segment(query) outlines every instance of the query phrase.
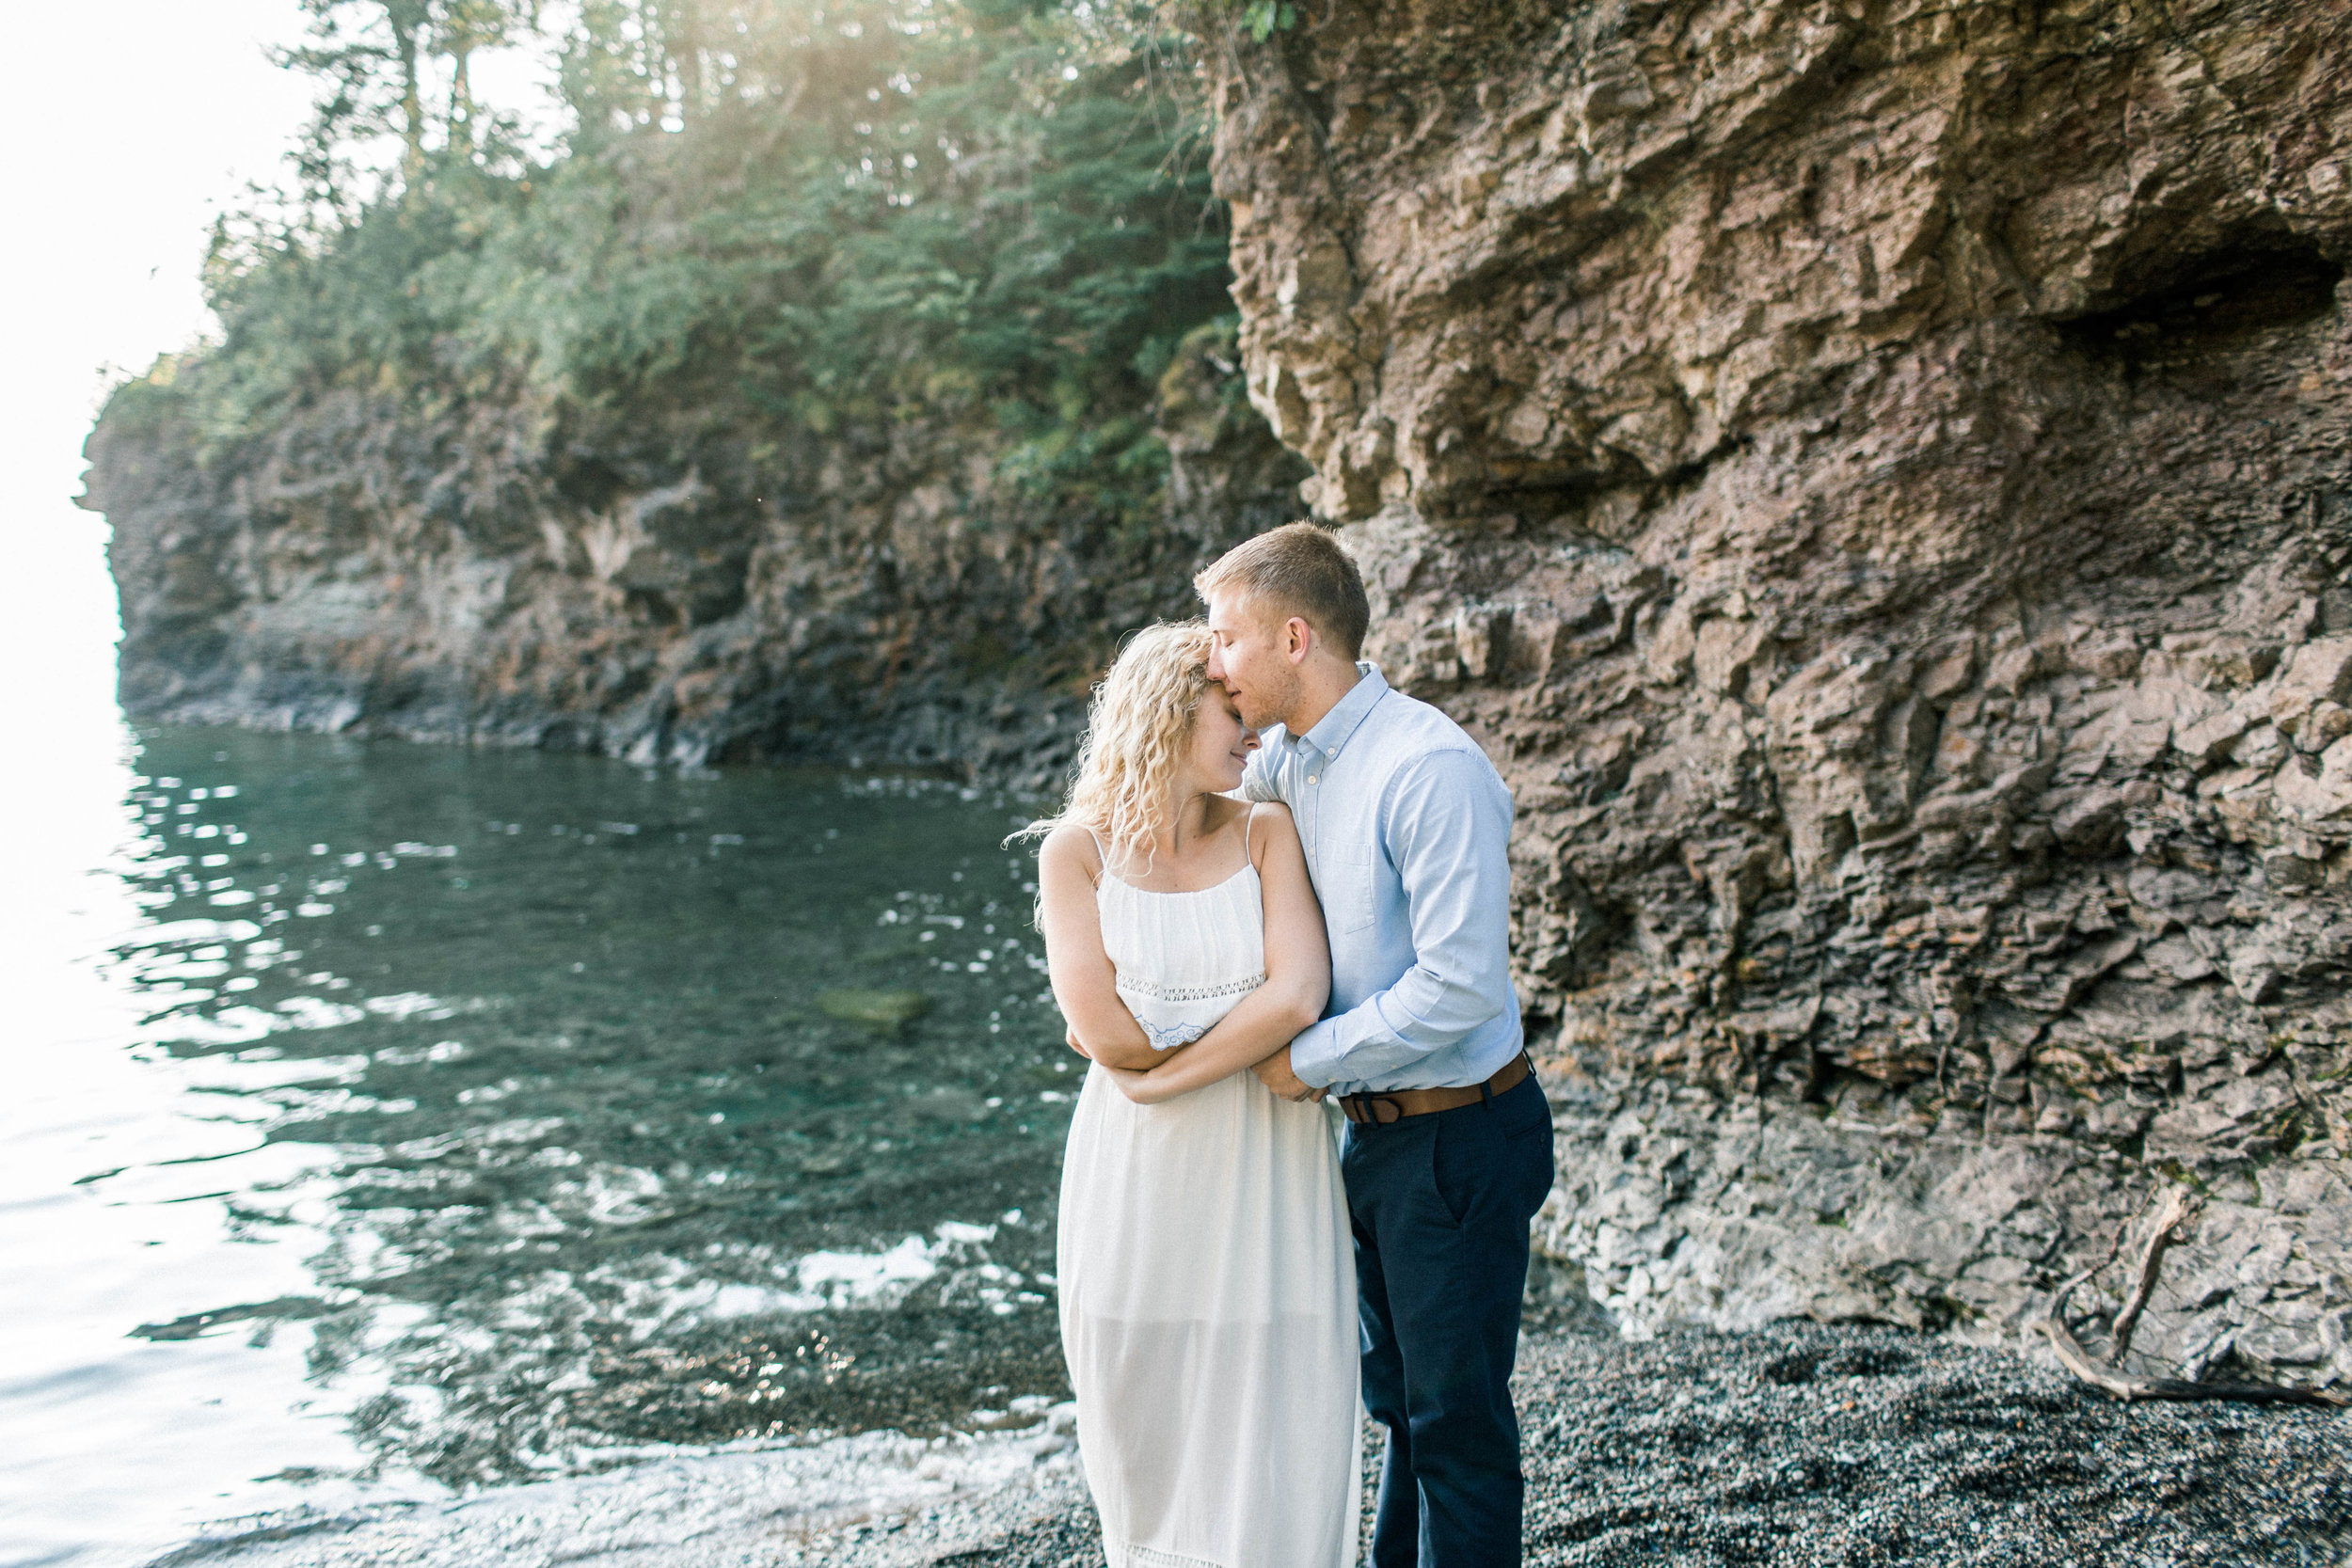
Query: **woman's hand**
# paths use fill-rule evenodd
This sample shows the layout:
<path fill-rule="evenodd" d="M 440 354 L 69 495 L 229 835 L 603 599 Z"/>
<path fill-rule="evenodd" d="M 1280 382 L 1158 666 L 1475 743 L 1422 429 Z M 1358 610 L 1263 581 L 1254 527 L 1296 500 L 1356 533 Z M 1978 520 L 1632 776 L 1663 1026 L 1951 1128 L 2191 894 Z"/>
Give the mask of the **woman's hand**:
<path fill-rule="evenodd" d="M 1173 1090 L 1163 1081 L 1156 1081 L 1153 1071 L 1126 1069 L 1104 1066 L 1104 1069 L 1120 1093 L 1133 1102 L 1146 1105 L 1162 1103 L 1183 1091 Z"/>

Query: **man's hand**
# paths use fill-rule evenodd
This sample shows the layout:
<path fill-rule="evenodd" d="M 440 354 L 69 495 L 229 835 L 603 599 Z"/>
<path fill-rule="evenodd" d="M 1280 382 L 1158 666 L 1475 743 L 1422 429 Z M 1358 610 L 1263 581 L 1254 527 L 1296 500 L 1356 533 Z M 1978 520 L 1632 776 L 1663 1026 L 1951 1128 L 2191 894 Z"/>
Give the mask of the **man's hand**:
<path fill-rule="evenodd" d="M 1290 1048 L 1286 1047 L 1256 1065 L 1251 1070 L 1269 1090 L 1280 1098 L 1296 1102 L 1318 1101 L 1327 1092 L 1326 1088 L 1307 1084 L 1292 1070 Z"/>

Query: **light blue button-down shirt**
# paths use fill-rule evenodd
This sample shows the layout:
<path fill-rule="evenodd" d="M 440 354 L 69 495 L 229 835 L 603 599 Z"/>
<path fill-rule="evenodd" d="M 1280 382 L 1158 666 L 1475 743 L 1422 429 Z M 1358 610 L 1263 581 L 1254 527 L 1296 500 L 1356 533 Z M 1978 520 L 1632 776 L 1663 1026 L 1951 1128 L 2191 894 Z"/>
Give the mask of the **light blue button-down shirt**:
<path fill-rule="evenodd" d="M 1477 744 L 1438 709 L 1391 689 L 1376 666 L 1360 661 L 1359 683 L 1303 736 L 1269 728 L 1245 776 L 1242 793 L 1253 800 L 1283 801 L 1294 814 L 1329 933 L 1333 981 L 1325 1017 L 1291 1044 L 1291 1067 L 1303 1081 L 1344 1092 L 1475 1085 L 1507 1064 L 1523 1046 L 1519 1011 L 1508 971 L 1510 793 Z"/>

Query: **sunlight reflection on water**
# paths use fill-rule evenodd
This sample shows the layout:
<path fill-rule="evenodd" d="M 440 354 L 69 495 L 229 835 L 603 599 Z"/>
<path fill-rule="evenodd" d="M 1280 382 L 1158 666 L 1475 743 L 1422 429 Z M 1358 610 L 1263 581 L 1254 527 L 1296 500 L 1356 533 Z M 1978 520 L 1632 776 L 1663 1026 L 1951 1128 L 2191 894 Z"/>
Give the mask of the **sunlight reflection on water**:
<path fill-rule="evenodd" d="M 38 656 L 56 675 L 18 723 L 41 738 L 40 762 L 9 783 L 20 895 L 5 911 L 10 1094 L 0 1101 L 0 1249 L 38 1264 L 0 1273 L 0 1310 L 14 1354 L 0 1392 L 0 1565 L 130 1560 L 223 1513 L 509 1479 L 629 1445 L 958 1421 L 980 1406 L 1058 1386 L 1051 1308 L 1052 1193 L 1070 1079 L 1026 924 L 1028 860 L 995 845 L 1022 806 L 925 782 L 750 772 L 661 774 L 576 757 L 191 730 L 128 733 L 110 703 L 111 651 L 98 641 Z M 819 998 L 917 990 L 930 1010 L 894 1027 Z"/>

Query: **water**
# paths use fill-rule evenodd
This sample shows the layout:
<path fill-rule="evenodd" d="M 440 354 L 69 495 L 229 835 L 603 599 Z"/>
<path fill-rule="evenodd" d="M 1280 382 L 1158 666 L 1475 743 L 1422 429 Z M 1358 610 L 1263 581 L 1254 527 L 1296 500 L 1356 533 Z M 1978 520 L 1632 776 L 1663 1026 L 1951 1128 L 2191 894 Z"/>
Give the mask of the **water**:
<path fill-rule="evenodd" d="M 1032 857 L 997 843 L 1029 804 L 927 781 L 766 771 L 646 771 L 578 756 L 167 728 L 119 738 L 61 845 L 11 934 L 15 1093 L 0 1108 L 0 1307 L 19 1354 L 0 1379 L 0 1564 L 127 1560 L 221 1513 L 494 1482 L 642 1454 L 648 1446 L 890 1427 L 984 1425 L 1015 1399 L 1062 1392 L 1051 1299 L 1053 1195 L 1076 1061 L 1062 1046 L 1029 916 Z"/>

